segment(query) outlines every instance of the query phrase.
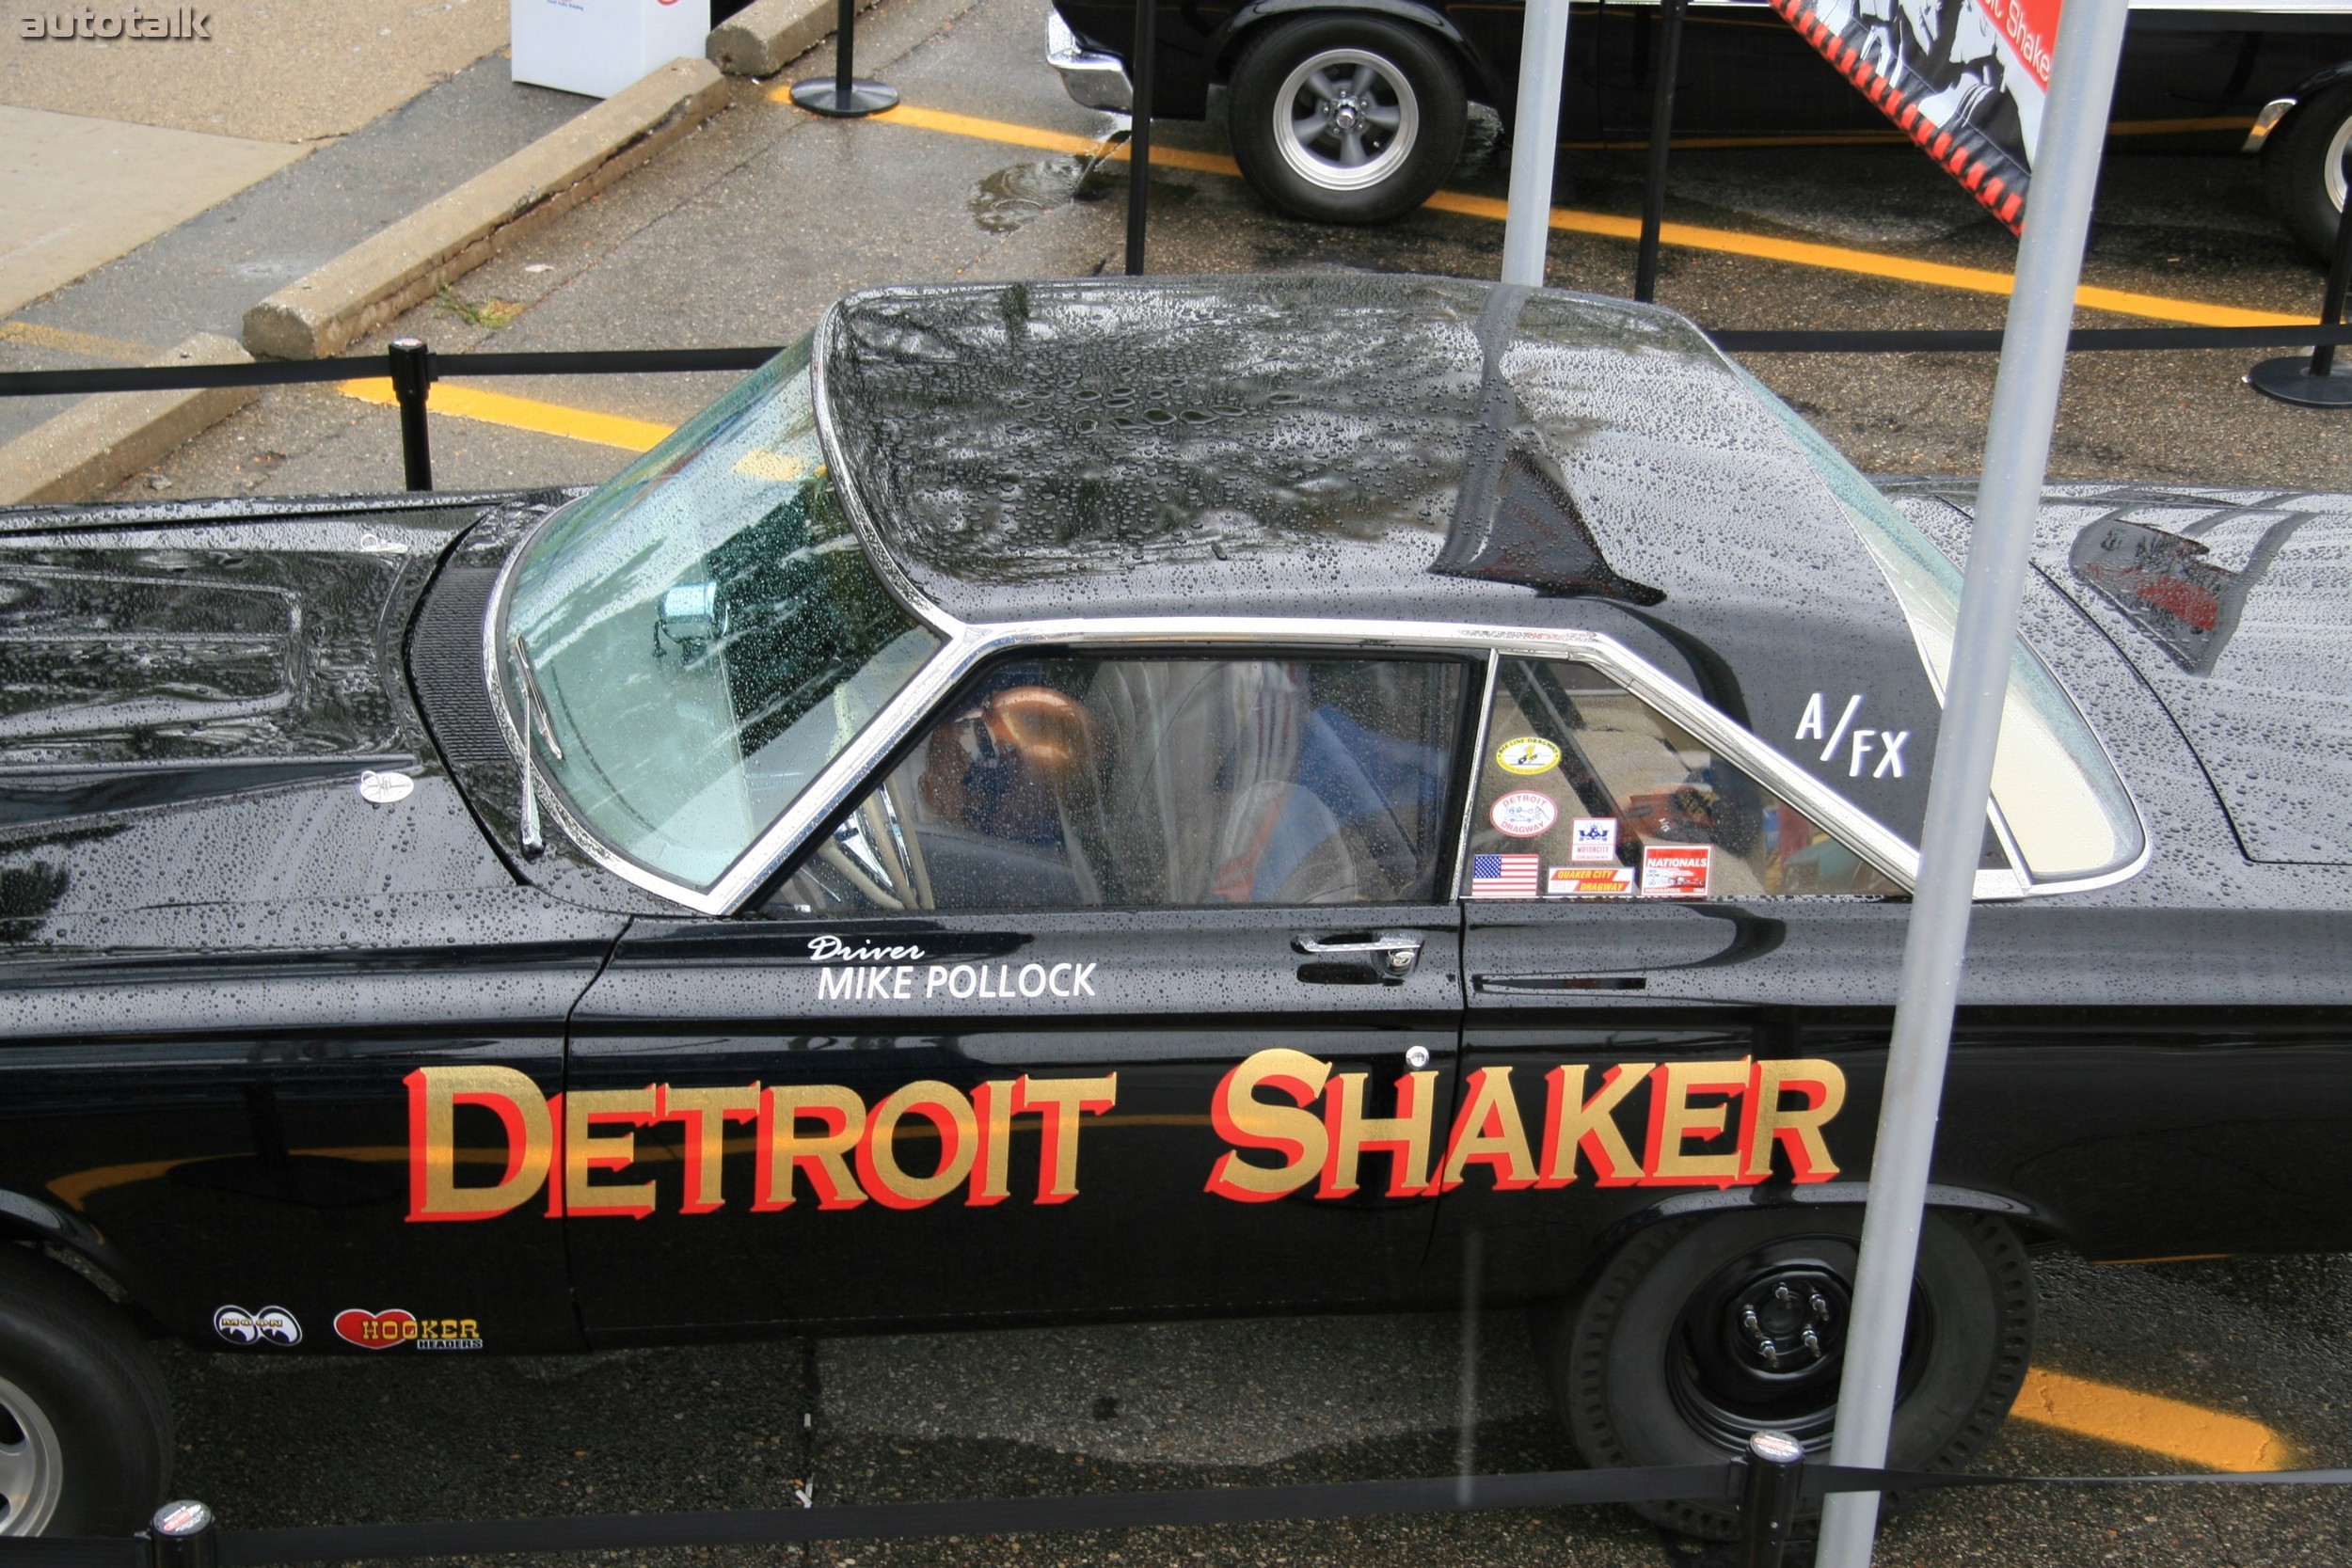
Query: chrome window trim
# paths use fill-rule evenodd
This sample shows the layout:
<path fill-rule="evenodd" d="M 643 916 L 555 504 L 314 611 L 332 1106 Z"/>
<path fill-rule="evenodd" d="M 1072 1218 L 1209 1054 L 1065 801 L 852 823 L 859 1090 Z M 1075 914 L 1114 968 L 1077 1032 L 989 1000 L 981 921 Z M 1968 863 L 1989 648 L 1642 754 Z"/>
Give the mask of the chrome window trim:
<path fill-rule="evenodd" d="M 1915 884 L 1917 854 L 1901 837 L 1631 649 L 1605 634 L 1585 631 L 1361 620 L 1308 620 L 1270 617 L 1128 617 L 967 626 L 929 605 L 927 618 L 949 633 L 942 647 L 708 890 L 689 887 L 650 871 L 596 840 L 549 788 L 539 791 L 544 809 L 582 854 L 624 880 L 699 914 L 736 913 L 802 847 L 807 836 L 850 801 L 857 789 L 953 688 L 985 661 L 1008 652 L 1034 646 L 1205 648 L 1259 645 L 1483 656 L 1487 674 L 1471 764 L 1483 755 L 1500 660 L 1504 657 L 1570 658 L 1601 671 L 1835 834 L 1908 893 Z M 2138 862 L 2095 879 L 2027 885 L 2014 873 L 1980 870 L 1975 881 L 1978 898 L 2007 898 L 2110 885 L 2137 873 L 2149 858 L 2145 847 Z M 484 628 L 484 655 L 501 732 L 519 760 L 520 740 L 497 665 L 494 624 L 506 577 L 504 568 Z M 1475 804 L 1474 780 L 1457 833 L 1455 868 L 1457 889 Z"/>
<path fill-rule="evenodd" d="M 958 633 L 707 894 L 656 886 L 641 873 L 629 879 L 704 913 L 733 912 L 787 862 L 808 834 L 849 802 L 873 767 L 908 737 L 946 692 L 986 660 L 1010 651 L 1033 646 L 1208 648 L 1251 645 L 1486 656 L 1490 671 L 1501 657 L 1571 657 L 1601 670 L 1831 831 L 1908 893 L 1915 879 L 1916 853 L 1905 841 L 1625 645 L 1599 633 L 1403 622 L 1243 617 L 1137 617 L 1045 621 L 960 627 Z M 1465 800 L 1463 838 L 1475 805 L 1475 787 Z"/>
<path fill-rule="evenodd" d="M 1449 887 L 1452 897 L 1458 898 L 1469 863 L 1469 846 L 1476 815 L 1476 805 L 1491 726 L 1493 702 L 1499 688 L 1501 655 L 1489 647 L 1484 668 L 1484 678 L 1470 759 L 1470 771 Z"/>

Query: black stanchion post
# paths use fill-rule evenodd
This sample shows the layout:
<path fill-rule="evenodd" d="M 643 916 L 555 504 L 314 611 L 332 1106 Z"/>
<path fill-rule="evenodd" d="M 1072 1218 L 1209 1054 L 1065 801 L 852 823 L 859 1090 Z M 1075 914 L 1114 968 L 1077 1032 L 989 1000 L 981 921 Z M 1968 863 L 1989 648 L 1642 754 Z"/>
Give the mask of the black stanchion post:
<path fill-rule="evenodd" d="M 2352 407 L 2352 374 L 2339 373 L 2335 367 L 2336 344 L 2317 344 L 2308 361 L 2298 357 L 2273 358 L 2257 364 L 2245 378 L 2254 389 L 2278 400 L 2306 406 Z M 2323 326 L 2342 324 L 2348 288 L 2352 288 L 2352 149 L 2347 150 L 2344 168 L 2348 196 L 2340 216 L 2320 318 Z"/>
<path fill-rule="evenodd" d="M 1156 0 L 1136 0 L 1135 35 L 1131 53 L 1132 87 L 1129 188 L 1124 269 L 1127 276 L 1144 275 L 1148 214 L 1151 137 L 1156 46 Z"/>
<path fill-rule="evenodd" d="M 1663 0 L 1660 14 L 1652 119 L 1634 294 L 1636 301 L 1652 302 L 1655 297 L 1662 213 L 1673 119 L 1680 39 L 1688 0 Z"/>
<path fill-rule="evenodd" d="M 833 78 L 812 78 L 794 84 L 789 94 L 795 105 L 810 112 L 832 118 L 857 118 L 895 107 L 901 99 L 897 89 L 880 81 L 856 79 L 854 75 L 854 27 L 857 0 L 838 0 L 836 15 L 836 65 Z"/>
<path fill-rule="evenodd" d="M 411 491 L 430 491 L 433 487 L 427 420 L 428 389 L 435 375 L 432 352 L 422 341 L 412 338 L 396 339 L 389 346 L 389 374 L 399 408 L 405 487 Z"/>
<path fill-rule="evenodd" d="M 150 1544 L 151 1568 L 218 1568 L 219 1555 L 218 1532 L 214 1514 L 207 1505 L 192 1499 L 167 1503 L 156 1511 L 146 1532 Z"/>
<path fill-rule="evenodd" d="M 1799 1498 L 1805 1453 L 1801 1442 L 1782 1433 L 1768 1431 L 1752 1434 L 1748 1447 L 1741 1510 L 1740 1568 L 1781 1568 Z"/>

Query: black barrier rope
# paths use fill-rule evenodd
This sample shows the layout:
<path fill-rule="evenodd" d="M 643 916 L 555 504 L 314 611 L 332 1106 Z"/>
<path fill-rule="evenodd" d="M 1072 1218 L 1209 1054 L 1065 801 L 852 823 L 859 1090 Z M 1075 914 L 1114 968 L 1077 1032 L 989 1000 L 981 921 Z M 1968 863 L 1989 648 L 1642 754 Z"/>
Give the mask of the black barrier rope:
<path fill-rule="evenodd" d="M 319 360 L 0 372 L 0 398 L 270 386 L 389 378 L 400 412 L 405 486 L 414 493 L 432 489 L 427 406 L 431 383 L 452 377 L 723 372 L 753 370 L 783 351 L 773 347 L 662 350 L 437 354 L 418 339 L 403 338 L 390 344 L 384 358 L 356 356 Z M 2000 349 L 2005 333 L 1995 329 L 1788 330 L 1719 329 L 1708 334 L 1723 350 L 1737 353 L 1993 352 Z M 2178 327 L 2077 329 L 2069 334 L 2070 351 L 2138 351 L 2317 345 L 2321 354 L 2352 341 L 2352 326 L 2313 325 L 2269 327 Z M 1138 149 L 1131 178 L 1131 200 L 1140 199 L 1148 170 L 1148 147 Z M 1140 210 L 1130 236 L 1130 271 L 1142 265 Z M 1139 104 L 1137 138 L 1148 136 L 1148 95 Z"/>
<path fill-rule="evenodd" d="M 1827 1493 L 2020 1485 L 2115 1486 L 2176 1485 L 2352 1486 L 2352 1468 L 2242 1474 L 2096 1476 L 2009 1476 L 1832 1466 L 1803 1467 L 1787 1463 L 1778 1488 L 1751 1487 L 1747 1464 L 1725 1464 L 1118 1494 L 646 1514 L 562 1515 L 517 1519 L 212 1530 L 209 1551 L 190 1555 L 171 1541 L 130 1538 L 0 1539 L 0 1568 L 196 1568 L 207 1559 L 220 1568 L 265 1568 L 278 1564 L 560 1551 L 596 1551 L 1196 1526 L 1658 1501 L 1731 1502 L 1745 1494 L 1779 1492 L 1770 1510 L 1785 1514 L 1788 1491 L 1813 1500 Z"/>
<path fill-rule="evenodd" d="M 327 359 L 217 365 L 119 367 L 0 372 L 0 398 L 251 387 L 383 379 L 390 372 L 386 356 L 351 356 Z M 707 372 L 754 370 L 783 351 L 779 346 L 740 348 L 432 354 L 432 380 L 474 377 Z M 1735 353 L 1998 352 L 2004 335 L 1999 329 L 1703 329 L 1722 349 Z M 2217 327 L 2083 328 L 2070 333 L 2069 349 L 2075 352 L 2181 350 L 2352 344 L 2352 325 L 2323 326 L 2313 324 L 2275 326 Z"/>

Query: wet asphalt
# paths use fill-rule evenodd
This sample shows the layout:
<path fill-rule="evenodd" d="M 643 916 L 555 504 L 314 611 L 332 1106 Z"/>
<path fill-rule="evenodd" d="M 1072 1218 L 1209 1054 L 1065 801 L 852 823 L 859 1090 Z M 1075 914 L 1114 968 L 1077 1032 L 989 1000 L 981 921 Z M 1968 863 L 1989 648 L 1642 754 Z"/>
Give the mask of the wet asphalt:
<path fill-rule="evenodd" d="M 804 1487 L 818 1504 L 1452 1474 L 1462 1449 L 1463 1324 L 1445 1315 L 998 1331 L 628 1351 L 582 1357 L 276 1360 L 167 1351 L 182 1427 L 178 1487 L 240 1526 L 786 1505 Z M 398 323 L 447 351 L 785 343 L 847 289 L 909 279 L 1070 276 L 1120 268 L 1124 169 L 970 135 L 807 119 L 740 84 L 734 107 L 672 152 Z M 2352 1258 L 2255 1259 L 2097 1268 L 2058 1254 L 2042 1260 L 2039 1366 L 2260 1420 L 2304 1464 L 2352 1461 Z M 648 1564 L 787 1562 L 857 1568 L 1028 1562 L 1267 1568 L 1727 1562 L 1613 1509 L 629 1555 Z M 1945 1494 L 1916 1501 L 1887 1526 L 1881 1563 L 2312 1565 L 2352 1562 L 2352 1497 L 2340 1492 L 2119 1487 Z M 2265 403 L 2240 384 L 2246 354 L 2077 356 L 2052 455 L 2055 475 L 2352 486 L 2352 422 Z M 2015 245 L 1914 152 L 1894 148 L 1679 154 L 1669 218 L 2006 271 Z M 2251 164 L 2126 149 L 2110 156 L 2086 278 L 2116 289 L 2312 314 L 2321 272 L 2268 218 Z M 1322 230 L 1274 216 L 1234 178 L 1174 168 L 1153 175 L 1152 272 L 1348 266 L 1493 276 L 1501 226 L 1427 210 L 1379 230 Z M 1035 0 L 884 0 L 861 25 L 861 66 L 924 107 L 1084 136 L 1111 122 L 1069 103 L 1041 61 Z M 1751 367 L 1867 470 L 1972 472 L 1993 385 L 1991 356 L 1757 356 Z M 391 411 L 320 388 L 277 390 L 119 491 L 128 497 L 397 489 L 401 472 Z M 1999 298 L 1669 247 L 1660 299 L 1716 326 L 1995 326 Z M 1487 1471 L 1573 1466 L 1515 1313 L 1480 1323 L 1472 1453 Z M 624 449 L 437 414 L 436 475 L 445 488 L 599 480 L 628 458 Z M 729 377 L 665 376 L 497 382 L 496 392 L 667 423 L 707 402 Z M 1978 1464 L 1992 1472 L 2136 1474 L 2175 1467 L 2168 1457 L 2013 1418 Z M 1563 206 L 1628 214 L 1638 205 L 1638 156 L 1568 154 L 1556 195 Z M 1614 293 L 1630 287 L 1629 244 L 1555 233 L 1549 281 Z M 1475 146 L 1450 188 L 1501 196 L 1505 171 Z M 1163 146 L 1220 151 L 1214 126 L 1163 125 Z M 2146 325 L 2086 311 L 2085 325 Z M 821 52 L 790 74 L 831 70 Z"/>

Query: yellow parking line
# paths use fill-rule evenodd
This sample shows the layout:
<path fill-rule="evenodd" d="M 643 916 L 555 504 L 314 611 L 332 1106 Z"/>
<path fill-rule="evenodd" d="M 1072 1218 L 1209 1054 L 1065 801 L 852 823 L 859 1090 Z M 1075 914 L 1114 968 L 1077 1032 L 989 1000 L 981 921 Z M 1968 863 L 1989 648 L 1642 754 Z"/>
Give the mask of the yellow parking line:
<path fill-rule="evenodd" d="M 1667 222 L 1661 229 L 1661 244 L 1942 288 L 2006 296 L 2015 282 L 2010 273 L 1692 225 Z M 2193 325 L 2245 326 L 2309 325 L 2312 318 L 2084 284 L 2076 292 L 2076 303 L 2084 308 Z M 1124 158 L 1125 148 L 1081 135 L 900 104 L 874 119 L 935 132 L 1081 156 Z M 1556 230 L 1618 239 L 1639 239 L 1639 222 L 1631 217 L 1553 207 L 1549 224 Z M 1506 203 L 1499 198 L 1441 190 L 1426 205 L 1438 211 L 1499 221 L 1506 217 Z M 1154 164 L 1230 175 L 1239 173 L 1231 158 L 1184 149 L 1153 149 Z"/>
<path fill-rule="evenodd" d="M 32 323 L 0 322 L 0 341 L 10 341 L 62 353 L 74 354 L 144 366 L 161 351 L 152 346 Z"/>
<path fill-rule="evenodd" d="M 433 413 L 614 447 L 638 453 L 648 450 L 672 432 L 673 426 L 459 386 L 438 385 L 433 391 L 428 404 Z M 367 378 L 338 383 L 338 389 L 345 395 L 374 404 L 396 405 L 389 378 Z"/>
<path fill-rule="evenodd" d="M 2281 1434 L 2251 1418 L 2035 1367 L 2029 1370 L 2011 1413 L 2022 1419 L 2080 1435 L 2142 1449 L 2217 1472 L 2247 1473 L 2287 1468 L 2294 1457 L 2291 1446 Z"/>

